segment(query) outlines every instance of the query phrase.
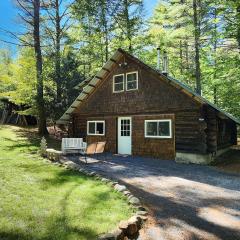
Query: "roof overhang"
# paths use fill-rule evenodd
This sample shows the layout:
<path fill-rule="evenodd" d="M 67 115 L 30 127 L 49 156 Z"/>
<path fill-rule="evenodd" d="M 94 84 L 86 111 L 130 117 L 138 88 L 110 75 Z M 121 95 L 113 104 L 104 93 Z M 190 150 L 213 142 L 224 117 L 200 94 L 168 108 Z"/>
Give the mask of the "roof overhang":
<path fill-rule="evenodd" d="M 72 104 L 57 122 L 57 124 L 67 124 L 71 120 L 71 116 L 77 107 L 83 102 L 84 102 L 87 97 L 92 93 L 99 83 L 103 80 L 106 75 L 110 73 L 111 69 L 117 62 L 122 55 L 122 54 L 118 49 L 114 54 L 109 61 L 107 61 L 100 71 L 93 77 L 87 79 L 75 87 L 75 90 L 77 86 L 77 90 L 78 89 L 82 88 L 82 91 Z"/>

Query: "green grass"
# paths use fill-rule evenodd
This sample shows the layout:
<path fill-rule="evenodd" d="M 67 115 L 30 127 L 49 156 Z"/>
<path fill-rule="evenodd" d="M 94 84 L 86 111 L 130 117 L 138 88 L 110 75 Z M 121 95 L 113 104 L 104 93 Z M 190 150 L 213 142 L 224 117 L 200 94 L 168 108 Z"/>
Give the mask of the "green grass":
<path fill-rule="evenodd" d="M 17 239 L 21 240 L 28 239 L 34 240 L 43 239 L 54 239 L 58 240 L 63 239 L 69 240 L 76 239 L 96 239 L 98 235 L 113 229 L 120 220 L 126 219 L 131 215 L 133 211 L 126 202 L 123 196 L 116 192 L 113 192 L 110 187 L 89 177 L 80 174 L 48 163 L 37 154 L 39 139 L 35 138 L 34 135 L 20 128 L 8 126 L 0 127 L 0 239 Z"/>

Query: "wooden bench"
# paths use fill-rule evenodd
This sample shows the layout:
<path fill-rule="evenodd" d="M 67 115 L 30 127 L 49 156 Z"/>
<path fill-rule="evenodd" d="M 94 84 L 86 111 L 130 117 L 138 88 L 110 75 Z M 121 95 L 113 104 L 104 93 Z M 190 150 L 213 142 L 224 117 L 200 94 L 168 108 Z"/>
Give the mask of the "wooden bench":
<path fill-rule="evenodd" d="M 62 138 L 62 147 L 61 145 L 62 152 L 63 154 L 72 153 L 79 153 L 80 151 L 84 151 L 86 149 L 87 145 L 83 140 L 82 138 Z"/>

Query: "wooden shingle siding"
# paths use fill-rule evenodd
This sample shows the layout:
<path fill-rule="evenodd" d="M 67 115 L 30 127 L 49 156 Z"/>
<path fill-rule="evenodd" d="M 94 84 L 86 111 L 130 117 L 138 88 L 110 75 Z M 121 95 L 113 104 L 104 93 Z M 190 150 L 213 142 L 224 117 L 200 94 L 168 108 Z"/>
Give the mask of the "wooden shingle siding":
<path fill-rule="evenodd" d="M 133 124 L 132 135 L 132 145 L 133 155 L 150 156 L 157 157 L 163 159 L 175 159 L 175 125 L 174 114 L 157 114 L 159 115 L 143 116 L 134 116 L 132 120 Z M 172 138 L 168 139 L 169 138 L 160 138 L 162 139 L 156 138 L 146 138 L 144 135 L 144 126 L 145 120 L 155 120 L 157 119 L 171 119 L 172 121 Z"/>
<path fill-rule="evenodd" d="M 89 143 L 97 141 L 107 141 L 106 150 L 113 153 L 117 153 L 117 121 L 118 117 L 123 117 L 128 116 L 132 117 L 132 151 L 133 155 L 141 155 L 158 157 L 162 159 L 174 159 L 176 152 L 198 153 L 202 154 L 215 152 L 218 148 L 232 144 L 235 140 L 237 136 L 233 136 L 236 131 L 236 124 L 232 121 L 226 122 L 226 134 L 220 138 L 218 124 L 223 120 L 218 120 L 216 110 L 208 106 L 195 101 L 191 94 L 186 94 L 181 87 L 177 88 L 172 85 L 168 82 L 142 65 L 125 56 L 117 63 L 113 67 L 110 71 L 106 71 L 106 76 L 93 91 L 74 112 L 73 117 L 73 134 L 77 137 L 82 137 Z M 165 119 L 171 119 L 173 128 L 172 131 L 173 135 L 171 139 L 144 138 L 144 121 L 150 119 L 154 120 Z M 113 75 L 123 74 L 138 71 L 138 90 L 126 91 L 113 93 Z M 87 120 L 105 120 L 105 136 L 87 136 Z M 128 62 L 126 67 L 120 67 L 119 63 Z"/>
<path fill-rule="evenodd" d="M 74 121 L 78 124 L 75 124 L 75 137 L 82 137 L 86 142 L 91 143 L 99 141 L 107 141 L 106 148 L 107 151 L 114 153 L 116 153 L 116 127 L 116 118 L 112 117 L 104 117 L 100 116 L 96 117 L 92 117 L 88 115 L 74 115 Z M 105 122 L 105 134 L 106 135 L 102 136 L 87 135 L 87 121 L 91 121 L 92 120 L 104 120 Z"/>
<path fill-rule="evenodd" d="M 96 88 L 94 92 L 75 112 L 74 116 L 75 130 L 75 134 L 81 136 L 85 134 L 85 138 L 89 142 L 107 140 L 107 151 L 117 153 L 117 117 L 122 116 L 132 116 L 132 151 L 134 155 L 149 155 L 163 158 L 164 159 L 174 159 L 176 151 L 198 152 L 202 152 L 206 151 L 206 135 L 199 122 L 200 113 L 201 109 L 201 105 L 188 96 L 166 82 L 159 79 L 159 77 L 151 73 L 126 57 L 125 61 L 129 63 L 126 68 L 121 68 L 116 65 L 111 74 Z M 144 120 L 151 119 L 164 119 L 166 115 L 173 119 L 173 139 L 150 139 L 144 137 Z M 138 90 L 119 92 L 121 93 L 113 93 L 113 75 L 122 74 L 133 71 L 138 71 Z M 106 132 L 105 136 L 86 136 L 86 124 L 89 119 L 96 120 L 105 120 L 106 126 Z"/>
<path fill-rule="evenodd" d="M 189 97 L 182 93 L 174 87 L 163 81 L 159 80 L 159 78 L 127 59 L 124 60 L 128 62 L 127 68 L 116 68 L 103 82 L 78 110 L 79 112 L 87 114 L 119 114 L 123 114 L 150 113 L 167 111 L 168 112 L 184 109 L 199 109 L 199 105 Z M 139 77 L 138 90 L 120 92 L 118 93 L 113 93 L 113 75 L 130 72 L 138 70 Z"/>

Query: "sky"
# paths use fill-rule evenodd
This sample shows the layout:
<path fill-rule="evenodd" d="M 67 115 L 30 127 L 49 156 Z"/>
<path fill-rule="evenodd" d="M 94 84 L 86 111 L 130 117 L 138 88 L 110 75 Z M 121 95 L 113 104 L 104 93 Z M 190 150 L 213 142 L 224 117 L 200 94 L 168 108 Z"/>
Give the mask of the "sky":
<path fill-rule="evenodd" d="M 12 2 L 14 1 L 12 0 L 0 0 L 0 39 L 1 39 L 12 42 L 13 40 L 4 33 L 1 29 L 3 29 L 14 32 L 20 32 L 21 30 L 21 25 L 17 23 L 17 10 L 14 6 Z M 158 0 L 144 0 L 144 1 L 146 16 L 151 16 L 154 8 Z M 16 52 L 16 47 L 13 46 L 2 42 L 0 40 L 0 48 L 10 47 L 14 53 L 15 50 Z"/>

